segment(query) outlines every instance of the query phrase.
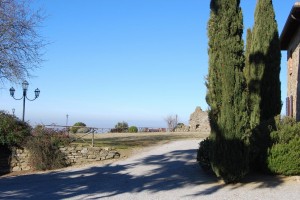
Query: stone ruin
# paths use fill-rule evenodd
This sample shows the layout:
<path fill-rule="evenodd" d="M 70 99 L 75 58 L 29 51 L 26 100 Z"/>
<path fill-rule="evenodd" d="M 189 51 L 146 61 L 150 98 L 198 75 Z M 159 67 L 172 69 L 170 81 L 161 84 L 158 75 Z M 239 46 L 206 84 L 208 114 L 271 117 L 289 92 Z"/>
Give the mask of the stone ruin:
<path fill-rule="evenodd" d="M 202 110 L 200 107 L 196 107 L 195 111 L 190 115 L 189 126 L 183 125 L 176 127 L 175 132 L 208 132 L 210 131 L 210 127 L 209 123 L 208 114 L 207 112 Z"/>
<path fill-rule="evenodd" d="M 188 131 L 193 132 L 206 131 L 210 131 L 210 127 L 209 123 L 208 112 L 204 111 L 199 107 L 196 107 L 195 111 L 190 115 L 190 119 L 189 122 L 190 130 Z"/>

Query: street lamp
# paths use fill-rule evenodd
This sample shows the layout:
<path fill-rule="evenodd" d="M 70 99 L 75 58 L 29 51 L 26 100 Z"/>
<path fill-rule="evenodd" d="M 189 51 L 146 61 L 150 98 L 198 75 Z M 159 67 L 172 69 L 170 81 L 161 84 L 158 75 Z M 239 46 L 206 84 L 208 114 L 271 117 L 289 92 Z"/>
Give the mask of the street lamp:
<path fill-rule="evenodd" d="M 33 99 L 29 99 L 27 96 L 27 91 L 29 84 L 26 80 L 24 82 L 23 80 L 22 87 L 23 91 L 23 95 L 22 97 L 18 99 L 14 97 L 15 90 L 12 86 L 9 91 L 10 91 L 10 95 L 16 100 L 22 100 L 23 98 L 23 115 L 22 120 L 24 123 L 25 113 L 25 99 L 30 100 L 28 101 L 33 101 L 39 97 L 40 91 L 38 88 L 34 91 L 35 95 L 35 98 Z"/>

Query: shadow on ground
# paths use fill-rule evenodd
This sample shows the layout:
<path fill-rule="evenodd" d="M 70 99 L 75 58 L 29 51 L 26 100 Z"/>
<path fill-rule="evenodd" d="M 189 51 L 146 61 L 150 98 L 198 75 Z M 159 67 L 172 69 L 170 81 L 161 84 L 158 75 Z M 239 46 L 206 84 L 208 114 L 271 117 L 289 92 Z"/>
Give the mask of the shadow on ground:
<path fill-rule="evenodd" d="M 154 155 L 146 157 L 142 159 L 138 159 L 130 164 L 112 164 L 103 166 L 78 169 L 69 169 L 61 171 L 39 174 L 35 174 L 13 177 L 6 177 L 0 178 L 0 199 L 48 199 L 77 198 L 96 196 L 98 198 L 111 197 L 119 194 L 123 194 L 128 192 L 133 193 L 137 193 L 143 191 L 148 191 L 152 193 L 165 191 L 169 191 L 186 187 L 196 187 L 200 185 L 205 185 L 208 187 L 198 187 L 205 190 L 194 192 L 193 196 L 199 196 L 212 194 L 227 186 L 218 181 L 213 175 L 209 175 L 203 172 L 195 161 L 196 153 L 194 149 L 189 150 L 183 150 L 173 151 L 163 155 Z M 272 178 L 266 182 L 259 180 L 259 176 L 246 180 L 243 184 L 234 185 L 233 189 L 254 182 L 259 182 L 258 187 L 271 188 L 278 186 L 283 182 L 280 179 Z M 147 166 L 157 166 L 147 171 Z"/>

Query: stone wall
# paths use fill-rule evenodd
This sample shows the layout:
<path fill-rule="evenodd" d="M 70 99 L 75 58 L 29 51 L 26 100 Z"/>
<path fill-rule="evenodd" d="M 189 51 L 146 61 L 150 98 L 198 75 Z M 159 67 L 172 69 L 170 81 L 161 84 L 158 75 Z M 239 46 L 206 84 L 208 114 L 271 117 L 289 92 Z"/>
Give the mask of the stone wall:
<path fill-rule="evenodd" d="M 30 154 L 28 150 L 27 149 L 13 148 L 10 162 L 11 170 L 13 172 L 17 171 L 21 171 L 30 170 L 31 168 L 29 161 Z"/>
<path fill-rule="evenodd" d="M 69 147 L 61 147 L 60 150 L 65 154 L 67 159 L 67 163 L 72 165 L 81 164 L 98 161 L 112 159 L 116 159 L 120 157 L 120 154 L 116 151 L 110 148 L 93 147 L 81 146 L 71 146 Z"/>
<path fill-rule="evenodd" d="M 103 148 L 99 147 L 81 146 L 69 146 L 67 147 L 60 147 L 60 149 L 66 156 L 67 163 L 71 165 L 85 164 L 97 161 L 112 159 L 116 159 L 120 157 L 120 154 L 115 150 L 107 147 Z M 0 164 L 0 173 L 3 173 L 19 171 L 23 171 L 32 169 L 29 162 L 30 152 L 26 149 L 19 149 L 13 148 L 10 155 L 1 155 L 2 159 L 0 159 L 2 161 Z M 10 164 L 10 167 L 6 167 Z"/>

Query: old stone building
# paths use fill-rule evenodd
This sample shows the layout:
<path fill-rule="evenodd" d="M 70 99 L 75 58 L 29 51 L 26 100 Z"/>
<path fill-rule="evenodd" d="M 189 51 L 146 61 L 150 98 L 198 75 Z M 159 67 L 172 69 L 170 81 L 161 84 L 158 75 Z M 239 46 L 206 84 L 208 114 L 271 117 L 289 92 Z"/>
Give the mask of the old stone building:
<path fill-rule="evenodd" d="M 196 107 L 195 111 L 190 115 L 189 126 L 190 126 L 190 130 L 191 132 L 206 131 L 210 131 L 210 127 L 209 123 L 208 114 L 207 112 L 202 110 L 200 107 Z"/>
<path fill-rule="evenodd" d="M 287 51 L 287 80 L 288 82 L 287 87 L 286 110 L 286 115 L 296 118 L 297 121 L 300 121 L 300 80 L 299 74 L 300 74 L 299 68 L 300 46 L 300 2 L 296 2 L 292 8 L 282 32 L 280 37 L 281 49 Z"/>

